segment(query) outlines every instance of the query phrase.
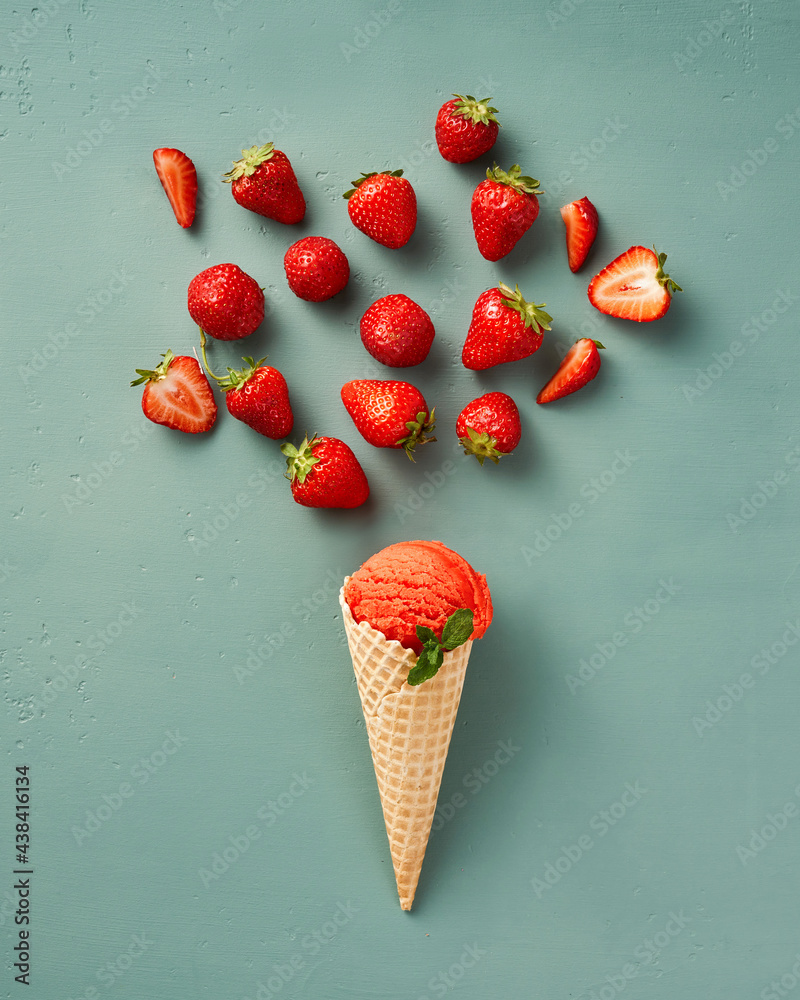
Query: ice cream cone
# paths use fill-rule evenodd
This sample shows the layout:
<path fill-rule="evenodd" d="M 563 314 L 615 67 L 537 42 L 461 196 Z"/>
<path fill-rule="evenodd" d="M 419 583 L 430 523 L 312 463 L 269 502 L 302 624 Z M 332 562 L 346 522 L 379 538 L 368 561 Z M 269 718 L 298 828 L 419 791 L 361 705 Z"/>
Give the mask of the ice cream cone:
<path fill-rule="evenodd" d="M 443 772 L 472 645 L 471 640 L 444 654 L 443 664 L 436 675 L 415 687 L 405 683 L 409 672 L 417 661 L 417 654 L 372 628 L 367 622 L 355 623 L 345 598 L 343 586 L 340 597 L 346 632 L 364 715 L 394 868 L 401 909 L 411 910 L 434 815 Z"/>

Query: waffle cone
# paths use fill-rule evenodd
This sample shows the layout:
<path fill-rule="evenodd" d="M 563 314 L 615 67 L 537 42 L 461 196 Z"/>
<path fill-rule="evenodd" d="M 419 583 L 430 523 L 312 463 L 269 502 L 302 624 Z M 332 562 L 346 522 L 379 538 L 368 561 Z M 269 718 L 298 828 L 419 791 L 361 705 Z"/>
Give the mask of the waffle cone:
<path fill-rule="evenodd" d="M 445 652 L 442 666 L 434 677 L 413 688 L 405 681 L 418 655 L 365 623 L 355 623 L 341 588 L 340 597 L 346 632 L 364 715 L 392 858 L 401 908 L 411 910 L 436 807 L 438 794 L 472 645 L 471 640 L 452 651 Z"/>

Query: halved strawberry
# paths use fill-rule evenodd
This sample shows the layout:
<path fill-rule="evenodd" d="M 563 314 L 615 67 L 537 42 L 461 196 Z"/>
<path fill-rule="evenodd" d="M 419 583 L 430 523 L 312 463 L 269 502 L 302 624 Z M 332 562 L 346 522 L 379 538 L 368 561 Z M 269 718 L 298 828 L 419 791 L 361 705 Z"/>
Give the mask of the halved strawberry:
<path fill-rule="evenodd" d="M 583 387 L 597 375 L 601 364 L 599 350 L 605 349 L 602 344 L 589 338 L 582 338 L 572 346 L 562 361 L 555 375 L 540 392 L 537 397 L 537 403 L 543 404 L 554 401 L 572 393 Z"/>
<path fill-rule="evenodd" d="M 191 226 L 195 215 L 198 185 L 196 169 L 190 158 L 179 150 L 172 148 L 159 148 L 154 151 L 153 158 L 156 171 L 172 207 L 178 223 L 185 229 Z"/>
<path fill-rule="evenodd" d="M 672 293 L 683 290 L 662 269 L 667 256 L 641 246 L 634 246 L 619 256 L 593 278 L 588 288 L 589 301 L 602 313 L 616 317 L 642 322 L 650 322 L 662 317 L 669 309 Z"/>
<path fill-rule="evenodd" d="M 589 200 L 587 196 L 561 207 L 560 212 L 566 226 L 566 238 L 569 266 L 573 273 L 577 272 L 585 260 L 597 234 L 598 226 L 598 215 L 595 207 Z"/>
<path fill-rule="evenodd" d="M 162 356 L 165 360 L 153 370 L 135 369 L 140 378 L 131 382 L 132 386 L 146 383 L 141 403 L 144 414 L 152 421 L 186 433 L 198 433 L 208 431 L 214 423 L 217 415 L 217 407 L 210 385 L 197 360 L 189 356 L 176 356 L 169 350 Z"/>

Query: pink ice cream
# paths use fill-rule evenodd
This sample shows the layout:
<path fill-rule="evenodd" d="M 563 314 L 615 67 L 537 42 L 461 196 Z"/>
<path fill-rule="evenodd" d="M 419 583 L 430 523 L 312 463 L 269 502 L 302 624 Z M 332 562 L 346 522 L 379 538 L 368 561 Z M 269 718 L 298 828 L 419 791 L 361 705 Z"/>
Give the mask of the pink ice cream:
<path fill-rule="evenodd" d="M 366 622 L 375 629 L 419 654 L 423 647 L 416 635 L 416 625 L 428 626 L 440 637 L 446 620 L 455 610 L 469 607 L 473 612 L 474 629 L 470 638 L 474 640 L 483 636 L 491 621 L 493 612 L 490 593 L 484 576 L 475 572 L 463 558 L 439 542 L 418 540 L 394 544 L 373 555 L 350 578 L 345 586 L 344 596 L 355 622 Z"/>

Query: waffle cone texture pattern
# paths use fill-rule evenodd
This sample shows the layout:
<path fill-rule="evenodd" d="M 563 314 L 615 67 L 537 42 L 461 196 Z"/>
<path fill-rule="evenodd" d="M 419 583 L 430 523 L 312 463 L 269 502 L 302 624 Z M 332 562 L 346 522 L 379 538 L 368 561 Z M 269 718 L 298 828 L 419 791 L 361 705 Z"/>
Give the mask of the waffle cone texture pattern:
<path fill-rule="evenodd" d="M 471 640 L 451 651 L 445 652 L 442 666 L 434 677 L 415 687 L 406 684 L 409 671 L 417 662 L 417 654 L 372 628 L 367 622 L 356 623 L 345 600 L 343 587 L 339 593 L 347 638 L 364 715 L 392 858 L 401 908 L 411 910 L 421 871 L 472 644 Z"/>

